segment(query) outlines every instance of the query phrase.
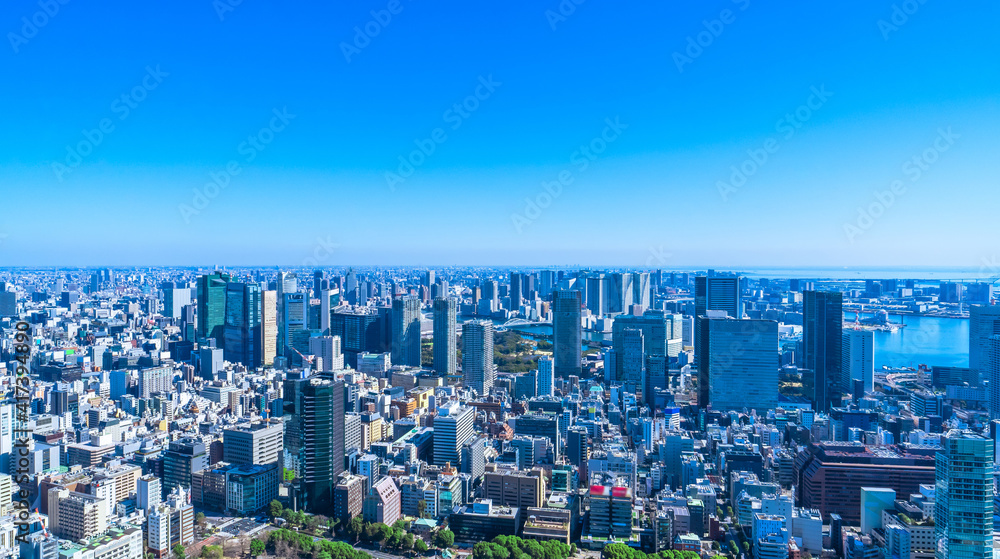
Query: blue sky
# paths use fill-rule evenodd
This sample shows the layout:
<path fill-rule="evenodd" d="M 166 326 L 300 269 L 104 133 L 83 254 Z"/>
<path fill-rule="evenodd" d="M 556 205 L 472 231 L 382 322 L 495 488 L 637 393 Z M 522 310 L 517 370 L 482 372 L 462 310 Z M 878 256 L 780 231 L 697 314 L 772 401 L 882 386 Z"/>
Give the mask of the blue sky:
<path fill-rule="evenodd" d="M 61 1 L 44 2 L 12 0 L 0 15 L 0 73 L 6 132 L 0 138 L 0 265 L 249 264 L 444 264 L 690 266 L 928 265 L 975 268 L 997 258 L 1000 38 L 994 27 L 1000 5 L 984 1 L 765 3 L 752 0 L 698 2 L 480 2 L 362 1 L 343 3 L 209 0 L 163 3 Z"/>

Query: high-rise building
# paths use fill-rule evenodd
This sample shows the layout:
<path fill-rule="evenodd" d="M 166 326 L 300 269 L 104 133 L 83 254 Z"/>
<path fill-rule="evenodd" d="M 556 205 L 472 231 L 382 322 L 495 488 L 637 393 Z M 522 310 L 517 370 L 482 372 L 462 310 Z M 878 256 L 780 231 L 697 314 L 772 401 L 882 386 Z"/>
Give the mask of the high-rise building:
<path fill-rule="evenodd" d="M 277 296 L 277 291 L 266 290 L 261 292 L 261 320 L 260 331 L 261 339 L 260 344 L 262 365 L 266 367 L 273 365 L 277 353 L 278 339 Z"/>
<path fill-rule="evenodd" d="M 556 377 L 567 378 L 572 375 L 580 376 L 582 368 L 582 334 L 581 311 L 581 295 L 579 291 L 558 289 L 553 294 L 553 309 L 554 361 L 554 373 Z"/>
<path fill-rule="evenodd" d="M 633 394 L 646 391 L 646 373 L 643 331 L 639 329 L 627 328 L 622 331 L 622 352 L 618 361 L 621 365 L 622 376 L 619 380 L 625 383 L 625 390 Z"/>
<path fill-rule="evenodd" d="M 986 372 L 989 347 L 989 340 L 991 336 L 1000 334 L 1000 305 L 971 305 L 969 312 L 970 316 L 969 327 L 969 367 L 984 376 Z"/>
<path fill-rule="evenodd" d="M 487 320 L 473 320 L 463 324 L 462 340 L 463 344 L 463 372 L 465 385 L 474 390 L 480 395 L 487 395 L 493 387 L 496 376 L 496 371 L 494 363 L 493 330 L 493 323 Z"/>
<path fill-rule="evenodd" d="M 1000 335 L 995 335 L 988 338 L 986 347 L 987 351 L 980 362 L 981 371 L 984 378 L 989 381 L 987 402 L 990 419 L 1000 419 Z"/>
<path fill-rule="evenodd" d="M 286 356 L 287 350 L 285 344 L 286 337 L 285 332 L 285 295 L 297 293 L 298 288 L 297 275 L 293 272 L 279 272 L 276 283 L 278 337 L 277 350 L 277 355 Z"/>
<path fill-rule="evenodd" d="M 230 275 L 218 272 L 200 276 L 197 283 L 197 318 L 198 336 L 202 339 L 212 338 L 216 340 L 216 347 L 223 347 L 226 312 L 227 285 L 230 281 Z"/>
<path fill-rule="evenodd" d="M 696 276 L 695 281 L 695 317 L 705 316 L 707 310 L 725 311 L 731 318 L 739 319 L 743 317 L 744 306 L 742 299 L 742 292 L 740 286 L 740 276 Z"/>
<path fill-rule="evenodd" d="M 776 407 L 778 395 L 778 326 L 776 322 L 764 320 L 737 320 L 729 318 L 712 318 L 700 317 L 698 328 L 700 338 L 696 345 L 699 374 L 699 405 L 721 411 L 751 409 L 763 412 Z"/>
<path fill-rule="evenodd" d="M 334 491 L 339 474 L 344 470 L 345 442 L 344 383 L 307 377 L 302 373 L 292 373 L 284 382 L 284 413 L 290 417 L 286 423 L 284 455 L 285 467 L 294 471 L 299 505 L 305 510 L 315 513 L 333 515 Z"/>
<path fill-rule="evenodd" d="M 936 559 L 988 559 L 993 557 L 994 457 L 993 441 L 968 430 L 951 430 L 942 441 L 943 448 L 937 453 L 936 464 L 935 517 Z"/>
<path fill-rule="evenodd" d="M 621 380 L 625 377 L 622 370 L 624 350 L 624 330 L 629 329 L 641 330 L 643 337 L 645 354 L 652 357 L 677 357 L 681 347 L 681 316 L 668 314 L 661 310 L 647 310 L 641 316 L 625 315 L 616 317 L 612 327 L 612 346 L 617 357 L 615 361 L 615 370 L 611 380 Z"/>
<path fill-rule="evenodd" d="M 435 299 L 433 305 L 434 314 L 433 329 L 433 345 L 434 369 L 439 373 L 452 375 L 457 373 L 457 300 L 451 297 Z"/>
<path fill-rule="evenodd" d="M 872 391 L 874 387 L 874 332 L 869 330 L 849 329 L 843 332 L 841 376 L 842 375 L 841 387 L 849 393 L 854 393 L 855 386 L 860 385 L 862 394 Z"/>
<path fill-rule="evenodd" d="M 169 366 L 160 366 L 147 368 L 140 370 L 138 374 L 138 383 L 139 397 L 144 399 L 149 398 L 152 394 L 160 392 L 166 393 L 173 391 L 173 368 Z"/>
<path fill-rule="evenodd" d="M 392 302 L 392 340 L 391 357 L 393 365 L 402 365 L 416 367 L 421 367 L 421 300 L 414 296 L 405 296 Z"/>
<path fill-rule="evenodd" d="M 298 353 L 305 354 L 309 352 L 309 341 L 310 333 L 308 329 L 308 312 L 309 302 L 305 293 L 285 293 L 283 308 L 283 336 L 282 345 L 285 351 L 285 357 L 289 358 L 290 362 L 298 363 L 302 360 Z"/>
<path fill-rule="evenodd" d="M 341 350 L 341 340 L 339 336 L 317 336 L 309 339 L 310 349 L 309 353 L 320 359 L 320 363 L 315 368 L 317 371 L 328 372 L 339 370 L 344 368 L 344 357 Z"/>
<path fill-rule="evenodd" d="M 813 397 L 814 406 L 817 411 L 826 411 L 837 401 L 843 389 L 841 368 L 843 356 L 843 327 L 842 292 L 833 292 L 805 291 L 803 295 L 803 328 L 804 368 L 813 372 L 815 389 Z"/>
<path fill-rule="evenodd" d="M 543 505 L 545 494 L 545 481 L 538 472 L 525 472 L 517 470 L 499 469 L 492 472 L 486 472 L 483 485 L 483 493 L 486 499 L 491 499 L 494 505 L 519 507 L 523 510 L 528 507 L 539 507 Z"/>
<path fill-rule="evenodd" d="M 579 471 L 579 478 L 582 485 L 589 485 L 589 481 L 587 468 L 590 456 L 589 437 L 589 432 L 585 427 L 579 426 L 575 426 L 568 429 L 567 444 L 567 457 L 570 463 L 577 467 Z"/>
<path fill-rule="evenodd" d="M 652 301 L 652 286 L 650 280 L 650 274 L 647 272 L 634 272 L 632 275 L 632 304 L 638 305 L 644 310 L 649 309 Z M 626 307 L 625 312 L 629 311 Z"/>
<path fill-rule="evenodd" d="M 538 396 L 550 396 L 554 395 L 554 385 L 553 362 L 551 357 L 543 356 L 538 359 Z"/>
<path fill-rule="evenodd" d="M 162 487 L 164 498 L 176 488 L 181 488 L 186 491 L 190 490 L 192 474 L 201 471 L 209 466 L 208 456 L 205 445 L 200 439 L 193 437 L 187 437 L 170 443 L 167 451 L 163 453 L 163 468 L 164 474 Z"/>
<path fill-rule="evenodd" d="M 596 273 L 585 278 L 586 300 L 586 307 L 593 314 L 599 316 L 606 314 L 608 310 L 607 295 L 606 291 L 608 281 L 604 273 Z"/>
<path fill-rule="evenodd" d="M 149 475 L 138 478 L 137 482 L 136 501 L 136 507 L 149 513 L 154 508 L 162 502 L 162 491 L 160 478 L 153 475 Z"/>
<path fill-rule="evenodd" d="M 175 319 L 180 319 L 182 310 L 185 305 L 191 304 L 191 289 L 187 287 L 177 288 L 173 282 L 165 282 L 161 287 L 163 294 L 163 315 Z"/>
<path fill-rule="evenodd" d="M 323 284 L 325 280 L 325 272 L 322 270 L 315 270 L 313 274 L 313 296 L 319 299 L 324 288 Z"/>
<path fill-rule="evenodd" d="M 279 422 L 272 423 L 256 423 L 248 427 L 237 427 L 223 430 L 223 461 L 234 465 L 254 465 L 269 464 L 278 462 L 282 459 L 283 436 L 283 424 Z"/>
<path fill-rule="evenodd" d="M 474 433 L 473 427 L 475 415 L 475 408 L 463 406 L 456 402 L 452 402 L 439 408 L 438 416 L 434 418 L 433 443 L 433 461 L 435 465 L 443 466 L 448 463 L 460 468 L 460 452 L 463 445 Z"/>
<path fill-rule="evenodd" d="M 225 359 L 234 363 L 239 363 L 251 369 L 263 366 L 261 343 L 263 339 L 261 331 L 261 294 L 259 285 L 233 282 L 226 285 L 226 304 L 223 347 Z"/>
<path fill-rule="evenodd" d="M 517 272 L 510 272 L 509 277 L 509 285 L 510 309 L 512 312 L 518 310 L 521 306 L 523 291 L 522 281 L 523 275 Z"/>

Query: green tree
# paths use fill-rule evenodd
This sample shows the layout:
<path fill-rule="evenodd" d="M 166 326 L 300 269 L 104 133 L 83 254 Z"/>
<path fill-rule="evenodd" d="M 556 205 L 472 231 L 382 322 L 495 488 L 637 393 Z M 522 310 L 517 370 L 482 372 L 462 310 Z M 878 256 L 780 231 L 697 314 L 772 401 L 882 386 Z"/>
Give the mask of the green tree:
<path fill-rule="evenodd" d="M 200 556 L 203 559 L 223 559 L 223 547 L 216 545 L 207 545 L 202 548 Z"/>
<path fill-rule="evenodd" d="M 355 516 L 350 521 L 346 527 L 345 530 L 349 538 L 353 539 L 356 544 L 359 541 L 365 530 L 365 528 L 361 517 Z"/>
<path fill-rule="evenodd" d="M 419 553 L 423 554 L 427 552 L 429 548 L 423 539 L 416 538 L 413 544 L 413 549 Z"/>
<path fill-rule="evenodd" d="M 400 548 L 403 551 L 408 551 L 413 549 L 416 541 L 412 533 L 405 533 L 405 535 L 403 536 Z"/>
<path fill-rule="evenodd" d="M 741 543 L 744 550 L 744 552 L 749 553 L 750 551 L 750 546 L 749 542 L 745 541 Z"/>
<path fill-rule="evenodd" d="M 266 546 L 264 542 L 259 539 L 255 538 L 250 541 L 250 553 L 252 557 L 256 557 L 261 555 L 266 551 Z"/>
<path fill-rule="evenodd" d="M 454 545 L 455 537 L 453 531 L 446 529 L 441 529 L 435 534 L 434 541 L 435 546 L 443 549 L 448 548 Z"/>
<path fill-rule="evenodd" d="M 272 500 L 269 505 L 269 512 L 271 517 L 273 518 L 282 517 L 283 508 L 281 504 L 278 500 Z"/>
<path fill-rule="evenodd" d="M 186 551 L 183 545 L 177 544 L 172 548 L 172 552 L 175 558 L 176 559 L 186 559 Z"/>
<path fill-rule="evenodd" d="M 204 513 L 200 512 L 198 512 L 195 516 L 195 523 L 199 525 L 199 526 L 203 525 L 206 521 L 206 517 Z"/>

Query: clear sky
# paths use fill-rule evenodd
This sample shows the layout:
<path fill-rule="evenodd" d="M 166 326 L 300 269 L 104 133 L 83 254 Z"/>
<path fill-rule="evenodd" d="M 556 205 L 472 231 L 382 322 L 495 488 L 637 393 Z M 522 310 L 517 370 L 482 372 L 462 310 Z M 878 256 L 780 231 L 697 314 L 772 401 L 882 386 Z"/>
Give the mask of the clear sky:
<path fill-rule="evenodd" d="M 974 268 L 1000 257 L 998 167 L 1000 160 L 1000 5 L 995 2 L 898 1 L 770 2 L 751 0 L 690 2 L 354 0 L 347 2 L 9 0 L 0 14 L 0 95 L 5 123 L 0 142 L 0 265 L 257 264 L 442 264 L 690 266 L 826 266 L 941 265 Z"/>

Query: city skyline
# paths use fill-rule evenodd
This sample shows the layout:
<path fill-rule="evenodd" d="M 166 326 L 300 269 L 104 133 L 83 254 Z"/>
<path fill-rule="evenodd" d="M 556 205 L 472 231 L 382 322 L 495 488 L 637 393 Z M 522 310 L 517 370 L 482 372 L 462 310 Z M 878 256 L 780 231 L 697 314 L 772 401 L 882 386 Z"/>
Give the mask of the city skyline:
<path fill-rule="evenodd" d="M 991 258 L 992 156 L 997 147 L 997 39 L 987 26 L 999 8 L 994 3 L 886 5 L 857 2 L 825 6 L 772 7 L 743 0 L 688 7 L 637 6 L 624 9 L 592 3 L 494 7 L 420 4 L 376 2 L 283 10 L 270 3 L 220 2 L 171 9 L 111 2 L 83 10 L 68 3 L 34 29 L 37 2 L 17 1 L 2 22 L 10 45 L 0 64 L 19 86 L 0 91 L 13 133 L 0 142 L 5 202 L 15 208 L 44 206 L 48 226 L 39 229 L 34 213 L 8 213 L 0 219 L 0 262 L 10 265 L 183 265 L 203 263 L 297 264 L 321 250 L 329 263 L 425 265 L 643 265 L 651 259 L 675 266 L 940 265 L 976 268 Z M 433 244 L 406 232 L 417 226 L 449 243 Z M 373 208 L 381 215 L 376 228 L 368 216 Z M 248 215 L 264 226 L 245 227 Z M 179 46 L 172 30 L 186 34 Z"/>

